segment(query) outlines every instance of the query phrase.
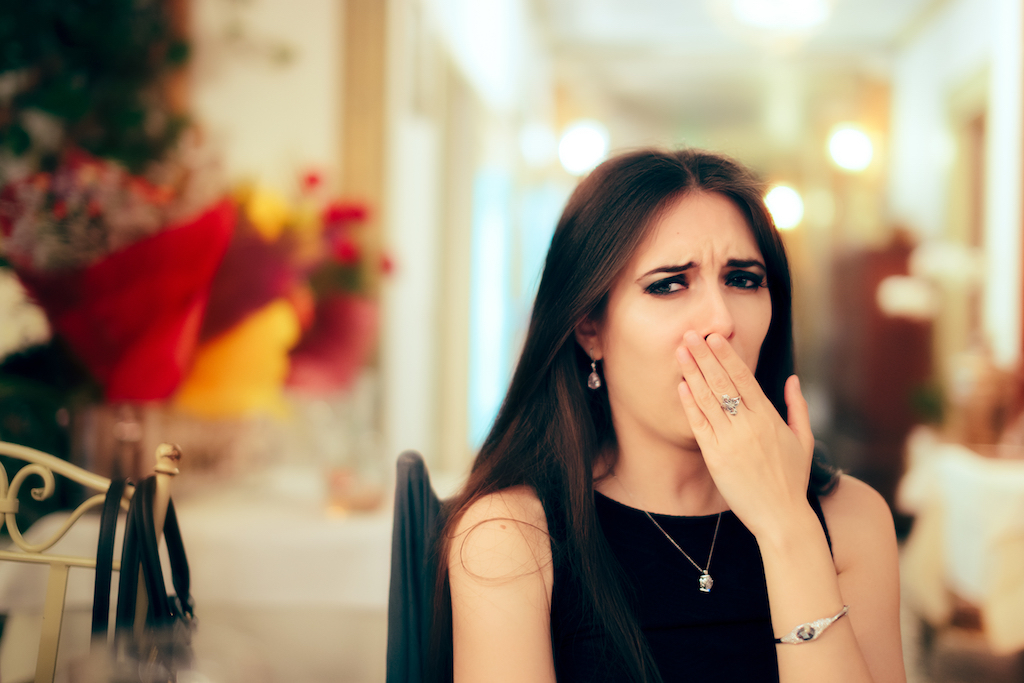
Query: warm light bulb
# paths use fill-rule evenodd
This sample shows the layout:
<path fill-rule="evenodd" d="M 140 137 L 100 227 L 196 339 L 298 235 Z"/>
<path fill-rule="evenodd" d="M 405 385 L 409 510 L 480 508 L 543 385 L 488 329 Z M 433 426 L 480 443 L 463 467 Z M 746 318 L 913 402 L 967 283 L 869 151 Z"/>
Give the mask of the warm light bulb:
<path fill-rule="evenodd" d="M 791 229 L 797 226 L 803 218 L 804 210 L 804 203 L 799 193 L 791 187 L 784 185 L 778 185 L 769 191 L 765 197 L 765 202 L 772 216 L 777 228 L 781 230 Z"/>
<path fill-rule="evenodd" d="M 852 126 L 841 126 L 835 130 L 829 141 L 829 151 L 835 163 L 842 168 L 851 171 L 862 171 L 870 164 L 873 154 L 873 147 L 869 137 L 859 128 Z"/>
<path fill-rule="evenodd" d="M 608 153 L 609 143 L 609 134 L 604 125 L 597 121 L 591 120 L 581 120 L 573 123 L 564 132 L 558 146 L 558 157 L 565 170 L 571 174 L 579 176 L 588 172 L 604 159 Z"/>

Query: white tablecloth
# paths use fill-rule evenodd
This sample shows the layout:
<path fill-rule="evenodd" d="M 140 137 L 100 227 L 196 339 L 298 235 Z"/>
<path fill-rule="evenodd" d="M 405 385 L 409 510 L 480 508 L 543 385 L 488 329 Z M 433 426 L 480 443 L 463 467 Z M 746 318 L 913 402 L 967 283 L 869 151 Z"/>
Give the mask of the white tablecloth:
<path fill-rule="evenodd" d="M 990 644 L 998 651 L 1008 652 L 1024 648 L 1024 460 L 986 458 L 961 445 L 941 443 L 927 431 L 914 433 L 908 443 L 909 468 L 901 484 L 898 501 L 902 509 L 916 515 L 913 530 L 904 550 L 903 563 L 907 598 L 930 622 L 941 623 L 949 617 L 952 607 L 950 591 L 979 607 Z"/>

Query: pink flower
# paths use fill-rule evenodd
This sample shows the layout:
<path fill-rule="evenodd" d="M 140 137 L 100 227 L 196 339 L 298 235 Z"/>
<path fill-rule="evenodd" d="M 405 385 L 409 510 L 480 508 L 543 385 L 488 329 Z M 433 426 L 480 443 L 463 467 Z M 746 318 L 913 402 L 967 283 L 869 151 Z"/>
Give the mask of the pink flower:
<path fill-rule="evenodd" d="M 301 188 L 304 193 L 308 193 L 312 192 L 322 184 L 323 180 L 322 174 L 318 171 L 309 171 L 302 176 L 301 181 Z"/>

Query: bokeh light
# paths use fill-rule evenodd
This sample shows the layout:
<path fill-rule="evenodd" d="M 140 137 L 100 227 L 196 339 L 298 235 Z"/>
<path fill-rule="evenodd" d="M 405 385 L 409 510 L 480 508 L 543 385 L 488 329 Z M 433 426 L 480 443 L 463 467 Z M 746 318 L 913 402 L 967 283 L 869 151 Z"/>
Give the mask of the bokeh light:
<path fill-rule="evenodd" d="M 765 197 L 765 201 L 776 225 L 781 230 L 787 230 L 796 227 L 802 219 L 804 214 L 804 203 L 800 194 L 794 189 L 785 185 L 778 185 L 771 189 Z"/>
<path fill-rule="evenodd" d="M 558 146 L 558 157 L 565 170 L 571 174 L 578 176 L 587 173 L 606 157 L 609 149 L 609 135 L 606 127 L 598 121 L 592 120 L 579 120 L 569 125 L 563 134 Z"/>
<path fill-rule="evenodd" d="M 829 139 L 829 152 L 834 162 L 843 169 L 854 171 L 863 171 L 870 163 L 873 156 L 873 146 L 869 137 L 864 131 L 853 125 L 842 125 L 835 130 Z"/>

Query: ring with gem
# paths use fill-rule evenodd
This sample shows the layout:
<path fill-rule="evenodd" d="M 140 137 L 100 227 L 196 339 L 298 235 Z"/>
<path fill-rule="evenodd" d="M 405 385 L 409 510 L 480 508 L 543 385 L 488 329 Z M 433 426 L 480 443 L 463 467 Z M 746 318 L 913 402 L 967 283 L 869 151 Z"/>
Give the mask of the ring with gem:
<path fill-rule="evenodd" d="M 723 393 L 721 401 L 721 406 L 724 411 L 731 415 L 737 415 L 737 409 L 740 402 L 740 397 L 730 397 Z"/>

